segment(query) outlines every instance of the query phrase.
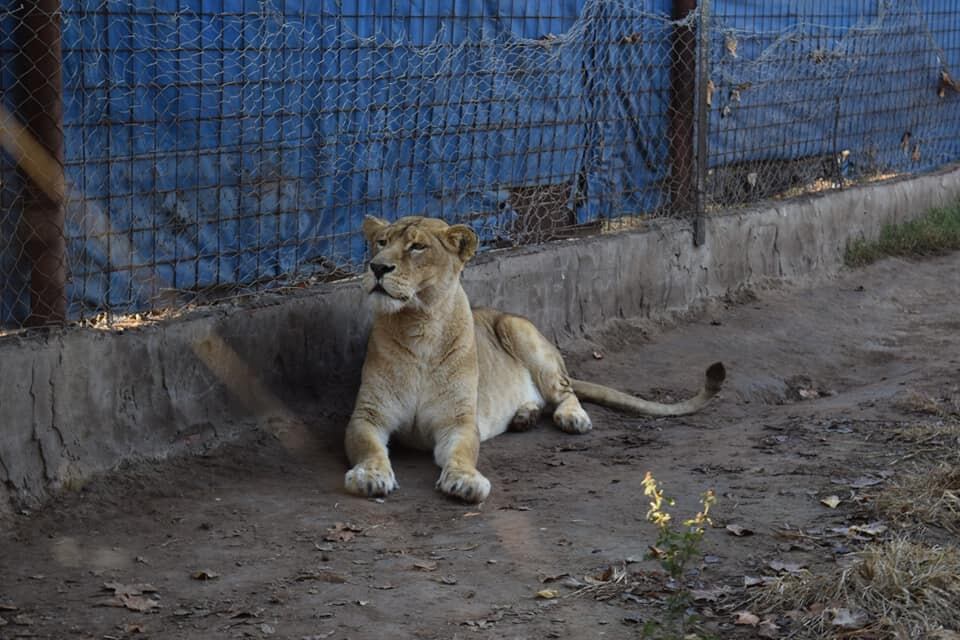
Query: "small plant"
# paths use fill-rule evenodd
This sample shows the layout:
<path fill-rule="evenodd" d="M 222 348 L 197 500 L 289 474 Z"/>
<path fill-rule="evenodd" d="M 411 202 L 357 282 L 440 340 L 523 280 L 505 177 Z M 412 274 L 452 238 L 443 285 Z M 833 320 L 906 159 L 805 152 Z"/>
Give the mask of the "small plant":
<path fill-rule="evenodd" d="M 714 490 L 708 490 L 701 498 L 702 509 L 692 518 L 683 521 L 680 527 L 676 527 L 672 515 L 664 509 L 674 506 L 675 502 L 664 495 L 662 489 L 651 473 L 647 472 L 643 481 L 644 493 L 650 500 L 650 506 L 646 518 L 657 527 L 659 535 L 647 554 L 648 559 L 656 560 L 668 575 L 675 590 L 667 601 L 667 616 L 664 622 L 648 622 L 643 629 L 644 637 L 667 638 L 698 638 L 703 636 L 691 632 L 697 627 L 697 616 L 687 613 L 693 601 L 691 591 L 684 585 L 684 578 L 689 561 L 700 555 L 700 544 L 706 531 L 706 526 L 711 524 L 709 513 L 716 500 Z"/>
<path fill-rule="evenodd" d="M 853 267 L 864 266 L 887 256 L 901 256 L 916 257 L 941 254 L 954 250 L 960 249 L 960 204 L 948 208 L 933 209 L 921 217 L 901 224 L 884 225 L 876 242 L 857 240 L 847 246 L 844 258 L 846 265 Z"/>

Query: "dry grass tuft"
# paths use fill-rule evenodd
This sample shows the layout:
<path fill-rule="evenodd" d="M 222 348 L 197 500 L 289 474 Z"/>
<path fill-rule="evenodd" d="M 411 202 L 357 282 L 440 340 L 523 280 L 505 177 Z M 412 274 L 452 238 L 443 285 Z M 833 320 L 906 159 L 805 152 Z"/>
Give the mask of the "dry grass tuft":
<path fill-rule="evenodd" d="M 869 546 L 856 555 L 851 563 L 826 575 L 787 576 L 766 588 L 754 598 L 753 605 L 768 613 L 789 612 L 802 624 L 793 637 L 812 638 L 857 637 L 883 639 L 950 637 L 948 633 L 960 630 L 960 556 L 956 547 L 934 547 L 899 539 Z"/>
<path fill-rule="evenodd" d="M 932 444 L 943 448 L 942 453 L 949 455 L 952 451 L 960 454 L 960 421 L 953 420 L 945 421 L 908 423 L 900 426 L 891 432 L 892 439 L 916 445 Z"/>
<path fill-rule="evenodd" d="M 924 414 L 944 418 L 953 418 L 960 417 L 960 389 L 955 387 L 938 399 L 924 391 L 912 390 L 897 396 L 893 401 L 893 407 L 907 413 Z"/>
<path fill-rule="evenodd" d="M 931 395 L 922 391 L 912 390 L 897 398 L 893 403 L 895 407 L 905 412 L 923 414 L 937 416 L 944 416 L 947 412 L 944 407 Z"/>
<path fill-rule="evenodd" d="M 932 468 L 918 468 L 894 477 L 888 487 L 877 496 L 876 504 L 879 511 L 889 519 L 903 523 L 914 523 L 919 522 L 940 527 L 955 534 L 960 534 L 960 465 L 955 461 L 943 462 Z"/>

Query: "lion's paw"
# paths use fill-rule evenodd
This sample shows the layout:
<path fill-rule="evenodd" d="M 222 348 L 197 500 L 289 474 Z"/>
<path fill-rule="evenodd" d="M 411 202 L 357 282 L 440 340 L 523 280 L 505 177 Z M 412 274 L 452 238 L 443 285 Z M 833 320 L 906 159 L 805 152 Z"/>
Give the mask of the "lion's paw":
<path fill-rule="evenodd" d="M 393 472 L 389 465 L 384 469 L 376 468 L 366 465 L 358 464 L 345 474 L 345 487 L 348 492 L 358 495 L 371 497 L 384 496 L 399 488 Z"/>
<path fill-rule="evenodd" d="M 455 469 L 448 467 L 443 469 L 440 477 L 436 484 L 436 488 L 449 495 L 471 503 L 479 503 L 487 498 L 491 489 L 491 483 L 484 476 L 474 469 L 470 470 Z"/>
<path fill-rule="evenodd" d="M 572 409 L 555 411 L 553 418 L 556 425 L 565 432 L 573 434 L 581 434 L 589 432 L 592 428 L 592 423 L 587 413 L 578 405 Z"/>
<path fill-rule="evenodd" d="M 522 404 L 515 414 L 509 426 L 510 431 L 525 431 L 536 425 L 540 418 L 541 412 L 541 406 L 533 402 Z"/>

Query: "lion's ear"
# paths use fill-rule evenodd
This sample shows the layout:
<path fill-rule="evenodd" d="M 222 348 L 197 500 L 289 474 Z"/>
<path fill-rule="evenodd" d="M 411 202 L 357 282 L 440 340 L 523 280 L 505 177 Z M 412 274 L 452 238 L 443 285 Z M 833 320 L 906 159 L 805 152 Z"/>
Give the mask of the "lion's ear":
<path fill-rule="evenodd" d="M 379 231 L 390 224 L 386 221 L 377 217 L 366 215 L 362 224 L 362 232 L 368 244 L 372 244 L 374 238 Z"/>
<path fill-rule="evenodd" d="M 466 225 L 459 224 L 450 227 L 444 231 L 444 241 L 452 250 L 458 254 L 462 262 L 467 262 L 475 254 L 478 244 L 478 238 L 473 229 Z"/>

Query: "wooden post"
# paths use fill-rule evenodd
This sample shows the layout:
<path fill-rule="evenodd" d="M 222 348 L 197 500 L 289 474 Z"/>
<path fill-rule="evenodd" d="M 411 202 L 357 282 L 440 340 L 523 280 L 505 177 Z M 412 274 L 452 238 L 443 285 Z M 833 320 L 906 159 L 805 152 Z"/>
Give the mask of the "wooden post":
<path fill-rule="evenodd" d="M 27 131 L 47 153 L 59 175 L 50 177 L 54 183 L 63 184 L 63 166 L 64 162 L 61 48 L 61 17 L 59 0 L 21 0 L 18 25 L 18 41 L 20 49 L 19 79 L 22 92 L 19 109 Z M 25 174 L 26 193 L 20 231 L 26 254 L 31 263 L 30 293 L 31 311 L 27 325 L 36 326 L 65 322 L 66 317 L 66 246 L 63 193 L 51 193 Z"/>

